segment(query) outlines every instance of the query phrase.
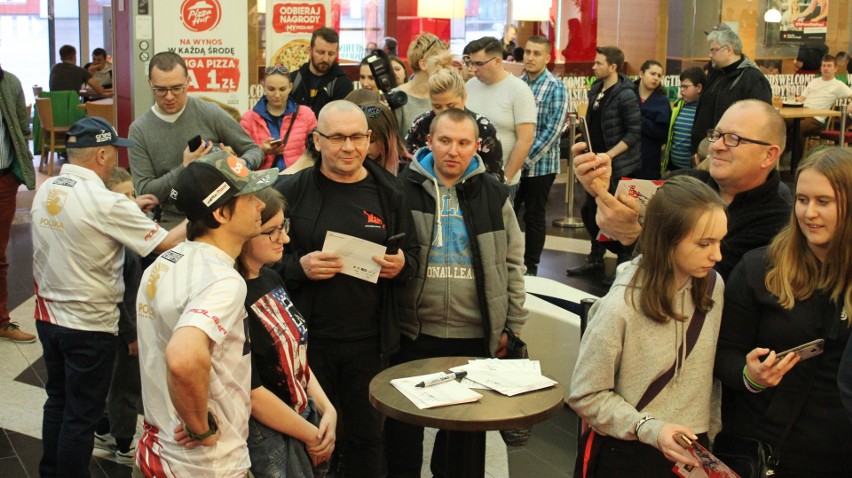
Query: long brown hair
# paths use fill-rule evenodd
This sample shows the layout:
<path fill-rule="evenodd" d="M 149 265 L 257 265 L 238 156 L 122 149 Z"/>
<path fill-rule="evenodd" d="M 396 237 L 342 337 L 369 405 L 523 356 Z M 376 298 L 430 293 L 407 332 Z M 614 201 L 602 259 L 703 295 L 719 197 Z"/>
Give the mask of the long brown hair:
<path fill-rule="evenodd" d="M 636 273 L 631 279 L 625 292 L 625 298 L 635 305 L 636 292 L 641 291 L 639 306 L 643 314 L 658 322 L 664 323 L 672 318 L 682 321 L 688 319 L 674 310 L 674 299 L 678 286 L 675 280 L 674 252 L 678 244 L 688 236 L 703 215 L 717 209 L 726 210 L 725 202 L 708 186 L 695 178 L 687 176 L 677 176 L 665 182 L 648 203 L 645 214 L 645 222 L 636 247 L 637 253 L 641 254 Z M 713 307 L 713 300 L 708 295 L 709 281 L 708 277 L 692 279 L 691 293 L 693 302 L 699 310 L 708 311 Z"/>
<path fill-rule="evenodd" d="M 852 198 L 852 153 L 837 146 L 820 150 L 809 156 L 797 169 L 797 181 L 803 170 L 811 169 L 827 178 L 834 192 L 837 206 L 837 227 L 826 255 L 825 261 L 821 262 L 808 246 L 807 241 L 799 227 L 794 207 L 790 222 L 775 238 L 770 245 L 767 254 L 769 268 L 765 280 L 766 289 L 779 298 L 780 306 L 792 310 L 796 300 L 806 300 L 818 291 L 831 292 L 830 297 L 836 303 L 843 303 L 847 311 L 852 311 L 852 278 L 849 273 L 852 268 L 852 213 L 848 203 Z"/>

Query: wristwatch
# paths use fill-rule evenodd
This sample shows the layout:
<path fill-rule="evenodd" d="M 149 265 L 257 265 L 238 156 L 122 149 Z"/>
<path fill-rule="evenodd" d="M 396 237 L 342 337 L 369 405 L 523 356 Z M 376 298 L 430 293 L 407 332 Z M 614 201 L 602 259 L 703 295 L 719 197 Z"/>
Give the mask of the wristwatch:
<path fill-rule="evenodd" d="M 191 430 L 184 423 L 184 429 L 189 437 L 194 441 L 201 441 L 217 433 L 218 431 L 218 426 L 212 411 L 208 411 L 208 415 L 207 416 L 209 429 L 205 432 L 201 434 L 197 434 Z"/>

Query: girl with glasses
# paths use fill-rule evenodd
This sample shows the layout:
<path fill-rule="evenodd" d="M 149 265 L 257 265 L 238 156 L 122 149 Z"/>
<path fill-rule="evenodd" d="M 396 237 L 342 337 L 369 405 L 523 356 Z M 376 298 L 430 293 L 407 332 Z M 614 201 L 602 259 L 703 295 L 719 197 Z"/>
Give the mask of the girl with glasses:
<path fill-rule="evenodd" d="M 254 194 L 267 205 L 261 213 L 261 234 L 246 242 L 237 260 L 237 268 L 246 281 L 247 292 L 245 306 L 251 343 L 252 369 L 251 413 L 248 442 L 252 474 L 258 478 L 280 478 L 292 476 L 314 476 L 314 468 L 329 461 L 335 445 L 337 414 L 318 381 L 314 377 L 307 361 L 308 333 L 305 320 L 292 303 L 279 274 L 267 267 L 281 260 L 284 246 L 289 242 L 289 220 L 284 217 L 285 202 L 282 194 L 273 188 L 267 188 Z"/>
<path fill-rule="evenodd" d="M 317 120 L 313 112 L 309 107 L 297 104 L 290 96 L 292 85 L 287 66 L 276 65 L 266 68 L 263 82 L 264 95 L 252 109 L 243 114 L 240 124 L 265 155 L 259 169 L 266 169 L 276 167 L 283 171 L 297 161 L 305 151 L 305 143 L 311 132 L 317 125 Z"/>

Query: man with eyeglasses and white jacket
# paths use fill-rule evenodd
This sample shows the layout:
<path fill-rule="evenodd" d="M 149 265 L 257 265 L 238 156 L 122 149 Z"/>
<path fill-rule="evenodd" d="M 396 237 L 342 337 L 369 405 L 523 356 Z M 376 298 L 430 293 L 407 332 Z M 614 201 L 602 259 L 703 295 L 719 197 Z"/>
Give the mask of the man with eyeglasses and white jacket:
<path fill-rule="evenodd" d="M 185 217 L 177 208 L 169 195 L 180 172 L 193 161 L 214 149 L 224 146 L 230 147 L 252 170 L 257 169 L 263 159 L 263 153 L 238 123 L 216 104 L 187 96 L 188 70 L 182 57 L 172 52 L 160 52 L 152 57 L 149 66 L 149 82 L 156 103 L 130 125 L 129 137 L 137 146 L 130 151 L 129 160 L 135 188 L 138 194 L 154 194 L 163 208 L 159 223 L 168 229 L 181 222 Z M 201 145 L 191 151 L 187 143 L 197 136 L 201 136 Z"/>

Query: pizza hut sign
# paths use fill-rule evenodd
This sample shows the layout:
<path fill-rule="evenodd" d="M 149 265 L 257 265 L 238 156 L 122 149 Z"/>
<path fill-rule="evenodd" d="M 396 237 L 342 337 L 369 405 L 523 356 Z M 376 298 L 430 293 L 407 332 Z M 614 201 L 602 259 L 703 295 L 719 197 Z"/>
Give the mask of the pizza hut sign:
<path fill-rule="evenodd" d="M 211 30 L 219 24 L 222 16 L 222 10 L 218 0 L 185 0 L 181 6 L 181 20 L 184 26 L 189 30 L 195 32 L 201 32 Z"/>
<path fill-rule="evenodd" d="M 315 30 L 326 25 L 326 9 L 324 4 L 318 3 L 280 3 L 274 5 L 273 11 L 272 24 L 273 28 L 276 33 L 288 33 L 292 34 L 311 33 Z"/>

